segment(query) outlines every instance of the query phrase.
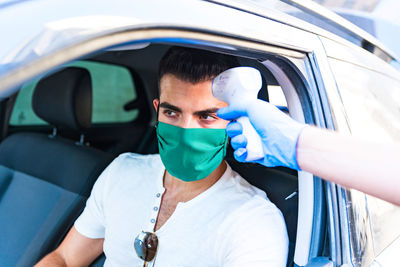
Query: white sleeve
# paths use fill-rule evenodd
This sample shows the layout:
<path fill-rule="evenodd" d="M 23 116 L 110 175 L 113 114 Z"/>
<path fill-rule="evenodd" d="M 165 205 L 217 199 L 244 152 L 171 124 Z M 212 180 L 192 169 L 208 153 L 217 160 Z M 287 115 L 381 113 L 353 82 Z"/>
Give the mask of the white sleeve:
<path fill-rule="evenodd" d="M 230 218 L 225 221 L 219 231 L 219 237 L 216 246 L 218 261 L 220 262 L 219 266 L 230 267 L 240 267 L 244 266 L 259 267 L 286 267 L 288 248 L 288 238 L 285 224 L 283 216 L 277 207 L 270 202 L 260 198 L 255 201 L 251 201 L 245 204 L 236 211 Z"/>
<path fill-rule="evenodd" d="M 116 163 L 117 159 L 115 159 L 102 173 L 97 180 L 94 185 L 89 198 L 86 203 L 86 206 L 82 213 L 75 222 L 74 226 L 79 233 L 89 238 L 104 238 L 105 234 L 105 224 L 104 207 L 105 197 L 107 189 L 107 185 L 109 178 L 111 170 Z"/>

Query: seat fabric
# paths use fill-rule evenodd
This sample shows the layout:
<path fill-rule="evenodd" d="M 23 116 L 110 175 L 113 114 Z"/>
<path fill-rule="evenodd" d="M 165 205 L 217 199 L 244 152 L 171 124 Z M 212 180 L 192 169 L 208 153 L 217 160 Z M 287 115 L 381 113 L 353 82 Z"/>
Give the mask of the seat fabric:
<path fill-rule="evenodd" d="M 112 161 L 112 156 L 106 153 L 77 142 L 60 137 L 37 133 L 26 132 L 14 134 L 6 138 L 0 145 L 0 266 L 33 266 L 37 261 L 56 247 L 63 238 L 83 208 L 86 200 L 95 181 L 102 171 Z M 77 131 L 78 135 L 91 124 L 91 110 L 85 106 L 92 102 L 90 75 L 86 70 L 78 68 L 66 68 L 40 81 L 35 89 L 34 95 L 35 101 L 34 109 L 37 114 L 55 127 L 62 127 Z M 62 103 L 65 97 L 67 105 L 55 104 Z"/>
<path fill-rule="evenodd" d="M 110 161 L 111 157 L 106 153 L 96 149 L 80 145 L 77 145 L 75 141 L 66 139 L 59 137 L 51 138 L 44 134 L 32 133 L 18 133 L 9 137 L 0 144 L 0 166 L 4 166 L 51 183 L 71 192 L 87 197 L 90 193 L 91 187 L 101 172 L 102 168 Z"/>

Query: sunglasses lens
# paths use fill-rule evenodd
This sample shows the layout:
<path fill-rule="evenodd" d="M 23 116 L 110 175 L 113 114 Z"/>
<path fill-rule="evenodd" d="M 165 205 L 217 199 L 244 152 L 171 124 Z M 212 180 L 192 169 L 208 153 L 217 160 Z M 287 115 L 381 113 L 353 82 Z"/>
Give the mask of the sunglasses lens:
<path fill-rule="evenodd" d="M 135 250 L 139 258 L 140 258 L 145 261 L 151 261 L 154 257 L 157 251 L 158 244 L 158 240 L 157 236 L 153 233 L 149 232 L 144 232 L 142 231 L 136 238 L 134 242 L 134 244 Z"/>

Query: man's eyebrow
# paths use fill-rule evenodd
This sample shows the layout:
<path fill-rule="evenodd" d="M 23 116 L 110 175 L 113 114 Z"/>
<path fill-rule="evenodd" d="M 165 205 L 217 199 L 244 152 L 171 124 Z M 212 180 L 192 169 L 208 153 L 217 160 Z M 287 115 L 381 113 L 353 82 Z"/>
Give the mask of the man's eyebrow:
<path fill-rule="evenodd" d="M 216 113 L 219 108 L 215 107 L 216 108 L 211 108 L 207 109 L 194 112 L 193 114 L 197 116 L 202 115 L 211 114 Z"/>
<path fill-rule="evenodd" d="M 180 108 L 173 105 L 167 102 L 164 102 L 160 103 L 159 107 L 168 109 L 179 112 L 183 112 L 182 111 Z"/>

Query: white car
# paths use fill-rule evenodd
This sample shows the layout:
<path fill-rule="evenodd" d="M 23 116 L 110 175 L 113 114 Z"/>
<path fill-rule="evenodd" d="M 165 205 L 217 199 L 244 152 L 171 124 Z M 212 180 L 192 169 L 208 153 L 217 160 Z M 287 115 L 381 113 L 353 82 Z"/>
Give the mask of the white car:
<path fill-rule="evenodd" d="M 264 81 L 259 97 L 280 107 L 296 120 L 379 142 L 400 141 L 400 75 L 398 58 L 373 37 L 342 18 L 309 1 L 266 1 L 189 0 L 151 1 L 105 0 L 70 1 L 50 0 L 20 1 L 5 0 L 0 2 L 0 139 L 0 266 L 31 266 L 58 245 L 82 209 L 96 178 L 110 160 L 120 153 L 127 151 L 145 154 L 158 152 L 154 131 L 155 113 L 151 107 L 151 101 L 157 93 L 157 69 L 160 58 L 171 45 L 189 46 L 236 56 L 241 64 L 259 69 Z M 239 164 L 227 156 L 233 168 L 251 183 L 266 191 L 268 196 L 284 213 L 290 241 L 288 266 L 395 266 L 398 262 L 395 253 L 400 250 L 400 208 L 354 190 L 346 189 L 305 172 L 281 168 L 268 168 L 256 165 Z M 102 265 L 103 256 L 93 265 Z"/>

